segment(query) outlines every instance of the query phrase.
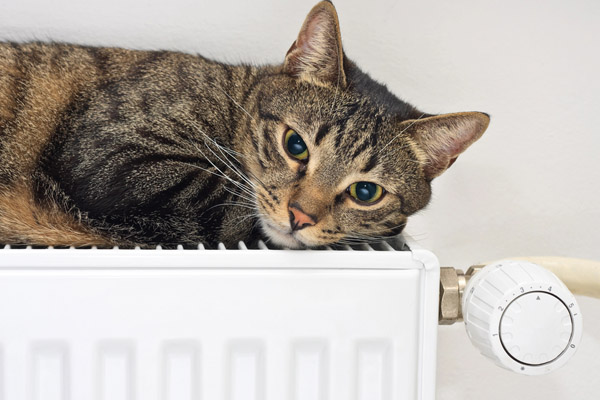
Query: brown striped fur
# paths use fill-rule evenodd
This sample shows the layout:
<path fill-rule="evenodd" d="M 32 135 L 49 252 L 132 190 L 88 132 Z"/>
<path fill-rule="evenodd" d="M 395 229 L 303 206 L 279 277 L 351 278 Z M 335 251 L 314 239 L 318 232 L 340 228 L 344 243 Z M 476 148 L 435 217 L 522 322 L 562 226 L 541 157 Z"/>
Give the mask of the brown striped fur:
<path fill-rule="evenodd" d="M 324 1 L 313 7 L 281 66 L 228 65 L 198 56 L 174 52 L 99 48 L 51 43 L 0 43 L 0 243 L 88 246 L 139 245 L 194 246 L 197 242 L 234 244 L 239 240 L 253 241 L 262 238 L 284 246 L 296 247 L 379 239 L 402 231 L 408 216 L 426 205 L 430 197 L 430 181 L 451 165 L 459 154 L 483 134 L 490 119 L 484 113 L 462 113 L 437 116 L 426 114 L 395 97 L 383 86 L 364 74 L 343 52 L 337 15 L 331 2 Z M 358 182 L 374 182 L 385 188 L 385 195 L 375 204 L 362 203 L 350 197 L 347 187 Z M 305 140 L 310 154 L 307 162 L 298 162 L 284 149 L 283 137 L 290 127 Z M 314 224 L 298 231 L 289 218 L 294 207 L 311 216 Z"/>
<path fill-rule="evenodd" d="M 95 232 L 53 201 L 42 204 L 35 198 L 32 179 L 42 152 L 46 147 L 68 107 L 94 89 L 102 79 L 120 75 L 141 58 L 142 53 L 119 49 L 107 49 L 99 50 L 106 58 L 105 68 L 101 68 L 92 54 L 97 50 L 62 44 L 31 43 L 27 44 L 0 43 L 0 242 L 21 244 L 85 246 L 90 245 L 106 246 L 112 243 L 110 239 Z"/>

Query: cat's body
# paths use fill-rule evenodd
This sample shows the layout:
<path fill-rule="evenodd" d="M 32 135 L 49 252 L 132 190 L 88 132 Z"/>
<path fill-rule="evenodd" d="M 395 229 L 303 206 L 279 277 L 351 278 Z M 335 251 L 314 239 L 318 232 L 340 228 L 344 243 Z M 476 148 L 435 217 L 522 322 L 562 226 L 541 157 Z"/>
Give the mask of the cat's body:
<path fill-rule="evenodd" d="M 0 43 L 0 242 L 42 245 L 189 245 L 200 243 L 233 245 L 239 240 L 251 241 L 263 237 L 290 248 L 381 237 L 399 233 L 406 221 L 406 217 L 426 205 L 430 196 L 430 180 L 446 169 L 461 152 L 484 132 L 488 119 L 481 113 L 466 113 L 443 117 L 428 116 L 394 97 L 383 86 L 370 79 L 342 54 L 335 11 L 330 3 L 322 2 L 313 9 L 283 65 L 264 67 L 225 65 L 196 56 L 173 52 L 157 52 L 38 43 L 22 44 Z M 290 152 L 289 136 L 307 149 L 305 160 Z M 382 199 L 363 201 L 376 186 Z M 362 186 L 361 198 L 349 189 L 358 181 Z"/>
<path fill-rule="evenodd" d="M 142 51 L 34 43 L 24 45 L 0 44 L 1 105 L 0 178 L 0 241 L 11 243 L 67 244 L 173 244 L 224 241 L 228 244 L 247 237 L 255 222 L 243 207 L 234 207 L 240 188 L 220 175 L 229 175 L 235 182 L 240 179 L 226 162 L 234 162 L 230 154 L 223 154 L 214 141 L 230 149 L 235 148 L 234 137 L 245 134 L 249 118 L 241 108 L 256 95 L 254 88 L 260 77 L 271 73 L 269 68 L 225 65 L 182 53 Z"/>

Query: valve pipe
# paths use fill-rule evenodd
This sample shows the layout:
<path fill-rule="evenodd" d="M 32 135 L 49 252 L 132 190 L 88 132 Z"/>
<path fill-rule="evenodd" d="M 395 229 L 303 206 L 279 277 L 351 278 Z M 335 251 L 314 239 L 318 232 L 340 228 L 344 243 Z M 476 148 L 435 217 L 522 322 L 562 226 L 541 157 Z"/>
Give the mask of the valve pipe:
<path fill-rule="evenodd" d="M 587 296 L 596 298 L 600 298 L 600 262 L 591 260 L 563 257 L 516 257 L 509 260 L 521 260 L 531 262 L 539 265 L 554 273 L 569 289 L 573 294 Z"/>

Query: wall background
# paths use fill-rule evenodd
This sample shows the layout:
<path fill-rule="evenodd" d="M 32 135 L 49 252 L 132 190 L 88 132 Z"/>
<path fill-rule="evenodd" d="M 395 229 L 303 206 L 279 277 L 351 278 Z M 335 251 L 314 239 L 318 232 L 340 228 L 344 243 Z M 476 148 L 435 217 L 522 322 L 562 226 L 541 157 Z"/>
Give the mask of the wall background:
<path fill-rule="evenodd" d="M 600 210 L 598 206 L 600 171 L 600 2 L 593 0 L 501 0 L 409 1 L 383 0 L 336 0 L 346 53 L 375 78 L 386 83 L 395 94 L 430 113 L 476 110 L 490 112 L 493 120 L 486 134 L 446 173 L 435 182 L 433 202 L 409 223 L 408 232 L 437 254 L 443 264 L 464 268 L 476 262 L 517 255 L 553 255 L 600 259 Z M 231 1 L 183 0 L 106 0 L 87 4 L 77 0 L 2 0 L 0 7 L 0 38 L 19 40 L 40 39 L 150 49 L 162 48 L 195 52 L 224 61 L 281 62 L 307 13 L 317 0 L 282 1 L 278 0 Z M 581 347 L 571 363 L 549 376 L 528 378 L 499 369 L 481 357 L 469 344 L 462 325 L 439 328 L 438 399 L 593 399 L 600 390 L 600 301 L 578 298 L 585 317 L 585 331 Z"/>

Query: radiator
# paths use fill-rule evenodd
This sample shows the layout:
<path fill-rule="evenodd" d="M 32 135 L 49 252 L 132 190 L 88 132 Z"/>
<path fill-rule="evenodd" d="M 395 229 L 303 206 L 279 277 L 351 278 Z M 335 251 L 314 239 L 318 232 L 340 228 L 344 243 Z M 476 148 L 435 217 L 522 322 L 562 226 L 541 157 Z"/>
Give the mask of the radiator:
<path fill-rule="evenodd" d="M 0 252 L 0 400 L 219 400 L 371 400 L 434 399 L 439 279 L 439 263 L 433 254 L 401 238 L 392 241 L 333 250 L 274 250 L 260 242 L 257 248 L 249 249 L 241 242 L 237 249 L 181 249 L 41 249 L 4 247 Z"/>

